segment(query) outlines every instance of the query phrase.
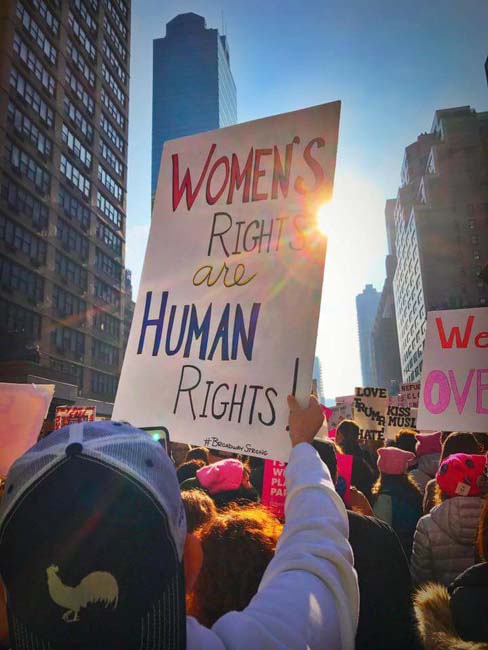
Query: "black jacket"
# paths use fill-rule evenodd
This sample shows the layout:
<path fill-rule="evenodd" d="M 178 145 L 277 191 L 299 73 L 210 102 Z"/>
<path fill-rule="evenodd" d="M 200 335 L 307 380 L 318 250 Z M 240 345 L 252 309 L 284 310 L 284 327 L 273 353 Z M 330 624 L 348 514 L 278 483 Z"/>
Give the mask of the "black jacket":
<path fill-rule="evenodd" d="M 350 534 L 349 539 L 354 555 L 360 594 L 360 608 L 359 621 L 356 639 L 356 650 L 415 650 L 420 647 L 415 631 L 412 603 L 412 587 L 408 563 L 398 538 L 392 528 L 386 523 L 375 518 L 348 511 Z"/>

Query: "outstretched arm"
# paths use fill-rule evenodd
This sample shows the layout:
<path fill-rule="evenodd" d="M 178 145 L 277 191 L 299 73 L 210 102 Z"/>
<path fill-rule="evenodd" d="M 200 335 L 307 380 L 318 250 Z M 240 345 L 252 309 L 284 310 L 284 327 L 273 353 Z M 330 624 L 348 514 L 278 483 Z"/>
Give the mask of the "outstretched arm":
<path fill-rule="evenodd" d="M 264 575 L 257 594 L 243 612 L 231 612 L 219 619 L 212 628 L 228 650 L 259 648 L 263 650 L 279 648 L 320 650 L 353 649 L 358 616 L 359 596 L 351 549 L 348 542 L 348 520 L 342 501 L 335 491 L 329 472 L 310 443 L 324 420 L 316 398 L 311 398 L 308 408 L 302 410 L 294 398 L 289 398 L 290 414 L 290 436 L 293 447 L 286 472 L 287 494 L 286 509 L 286 524 L 273 558 Z"/>

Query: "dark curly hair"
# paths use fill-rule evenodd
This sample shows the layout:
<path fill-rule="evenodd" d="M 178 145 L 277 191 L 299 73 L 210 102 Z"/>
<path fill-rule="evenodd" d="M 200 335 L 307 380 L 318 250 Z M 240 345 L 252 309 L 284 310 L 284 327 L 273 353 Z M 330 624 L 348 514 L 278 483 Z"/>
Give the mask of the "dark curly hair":
<path fill-rule="evenodd" d="M 283 527 L 279 520 L 262 505 L 241 507 L 231 507 L 221 513 L 198 533 L 201 540 L 203 551 L 203 565 L 192 594 L 188 598 L 187 609 L 189 614 L 196 617 L 201 624 L 210 627 L 222 616 L 229 611 L 242 611 L 256 593 L 264 572 L 273 556 Z"/>

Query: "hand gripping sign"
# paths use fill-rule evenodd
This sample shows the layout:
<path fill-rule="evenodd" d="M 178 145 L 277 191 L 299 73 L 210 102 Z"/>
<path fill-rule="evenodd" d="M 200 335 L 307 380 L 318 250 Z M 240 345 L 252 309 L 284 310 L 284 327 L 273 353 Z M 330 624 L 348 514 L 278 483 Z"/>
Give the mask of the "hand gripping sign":
<path fill-rule="evenodd" d="M 145 427 L 166 426 L 172 439 L 275 460 L 287 460 L 290 445 L 285 432 L 288 415 L 286 396 L 293 391 L 306 404 L 310 391 L 327 241 L 317 228 L 316 212 L 332 196 L 340 107 L 339 101 L 165 143 L 140 289 L 114 409 L 114 417 Z"/>

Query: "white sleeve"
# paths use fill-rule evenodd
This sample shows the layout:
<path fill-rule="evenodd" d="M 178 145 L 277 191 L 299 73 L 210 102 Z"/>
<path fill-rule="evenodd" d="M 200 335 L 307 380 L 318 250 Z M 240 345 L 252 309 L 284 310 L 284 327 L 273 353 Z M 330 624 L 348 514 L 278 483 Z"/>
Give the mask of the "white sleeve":
<path fill-rule="evenodd" d="M 292 450 L 286 472 L 287 498 L 285 510 L 286 523 L 274 556 L 263 577 L 258 592 L 244 612 L 229 612 L 216 622 L 212 629 L 228 650 L 248 650 L 253 647 L 262 650 L 286 649 L 291 650 L 353 650 L 358 617 L 359 599 L 357 578 L 353 565 L 353 556 L 348 540 L 348 520 L 343 502 L 335 491 L 329 472 L 311 445 L 302 442 Z"/>

